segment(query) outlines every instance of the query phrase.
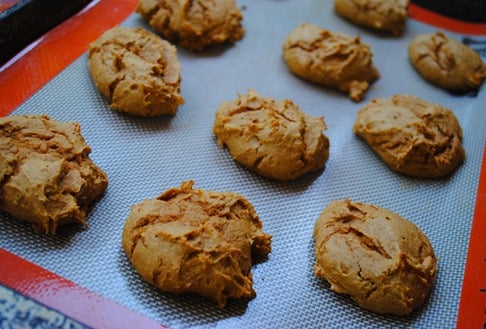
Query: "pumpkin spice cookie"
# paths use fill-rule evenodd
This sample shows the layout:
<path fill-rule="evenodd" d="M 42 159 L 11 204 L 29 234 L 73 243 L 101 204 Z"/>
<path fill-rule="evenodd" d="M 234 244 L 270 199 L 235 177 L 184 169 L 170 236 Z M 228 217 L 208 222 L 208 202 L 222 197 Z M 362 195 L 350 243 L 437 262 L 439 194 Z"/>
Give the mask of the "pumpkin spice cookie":
<path fill-rule="evenodd" d="M 283 45 L 283 56 L 290 70 L 296 75 L 311 82 L 337 88 L 342 91 L 348 93 L 351 99 L 358 102 L 363 98 L 365 93 L 373 82 L 379 78 L 379 73 L 372 63 L 372 54 L 369 46 L 361 41 L 359 37 L 351 37 L 320 28 L 311 24 L 302 24 L 288 35 Z"/>
<path fill-rule="evenodd" d="M 400 315 L 407 315 L 424 304 L 434 283 L 437 269 L 435 253 L 430 242 L 424 233 L 413 223 L 389 210 L 371 205 L 346 200 L 340 201 L 332 201 L 321 214 L 315 224 L 314 232 L 315 244 L 315 275 L 326 279 L 330 284 L 333 291 L 349 295 L 361 307 L 373 312 Z"/>
<path fill-rule="evenodd" d="M 149 117 L 168 114 L 175 114 L 179 105 L 184 103 L 184 99 L 180 94 L 180 68 L 177 56 L 176 48 L 156 35 L 138 27 L 127 28 L 123 27 L 115 27 L 105 33 L 98 39 L 90 45 L 88 56 L 90 73 L 95 84 L 102 94 L 108 98 L 113 109 L 133 115 Z"/>
<path fill-rule="evenodd" d="M 44 115 L 24 115 L 0 118 L 0 209 L 19 219 L 30 222 L 36 231 L 55 234 L 58 228 L 68 223 L 78 223 L 86 225 L 86 216 L 91 204 L 103 195 L 108 184 L 107 175 L 90 160 L 89 155 L 91 150 L 81 134 L 79 123 L 62 123 L 54 120 Z"/>
<path fill-rule="evenodd" d="M 222 0 L 210 1 L 198 0 L 194 1 L 184 0 L 168 1 L 170 0 L 139 0 L 136 11 L 141 14 L 144 19 L 148 21 L 151 27 L 158 32 L 165 38 L 172 41 L 189 50 L 201 50 L 207 47 L 220 44 L 227 42 L 233 43 L 241 39 L 244 35 L 244 30 L 241 24 L 243 17 L 241 12 L 234 0 Z"/>
<path fill-rule="evenodd" d="M 374 99 L 367 105 L 358 111 L 354 126 L 354 132 L 363 139 L 382 159 L 390 168 L 400 173 L 415 177 L 426 178 L 435 178 L 449 175 L 465 160 L 465 153 L 462 143 L 462 130 L 453 112 L 437 104 L 432 104 L 415 97 L 403 95 L 396 95 L 389 99 Z"/>
<path fill-rule="evenodd" d="M 222 147 L 226 146 L 235 160 L 262 176 L 282 181 L 293 180 L 307 173 L 319 170 L 323 168 L 329 156 L 329 140 L 322 132 L 327 128 L 322 117 L 313 117 L 303 112 L 291 100 L 282 100 L 278 101 L 260 96 L 256 91 L 250 89 L 247 94 L 239 95 L 237 99 L 231 102 L 223 102 L 217 110 L 213 131 Z"/>
<path fill-rule="evenodd" d="M 408 10 L 409 0 L 334 0 L 334 6 L 335 10 L 339 15 L 357 25 L 373 29 L 379 31 L 387 31 L 397 36 L 403 33 L 408 15 Z"/>
<path fill-rule="evenodd" d="M 450 37 L 441 32 L 437 32 L 434 34 L 425 34 L 417 36 L 410 42 L 408 50 L 411 64 L 424 79 L 442 88 L 455 92 L 466 92 L 472 90 L 477 90 L 486 78 L 486 64 L 482 61 L 480 57 L 473 49 Z"/>
<path fill-rule="evenodd" d="M 123 229 L 122 245 L 135 270 L 148 282 L 163 291 L 175 293 L 196 293 L 214 300 L 223 308 L 226 304 L 228 298 L 250 298 L 255 296 L 251 270 L 253 256 L 267 257 L 271 250 L 271 236 L 262 231 L 262 223 L 249 201 L 237 193 L 208 191 L 193 188 L 194 181 L 183 182 L 180 188 L 171 188 L 155 199 L 148 199 L 132 207 Z"/>

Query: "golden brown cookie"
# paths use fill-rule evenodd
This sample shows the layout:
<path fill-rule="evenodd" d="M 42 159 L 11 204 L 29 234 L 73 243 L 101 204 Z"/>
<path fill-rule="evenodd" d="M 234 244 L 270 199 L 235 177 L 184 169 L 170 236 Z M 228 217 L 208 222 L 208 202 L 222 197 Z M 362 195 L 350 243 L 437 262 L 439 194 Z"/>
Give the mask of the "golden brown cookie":
<path fill-rule="evenodd" d="M 437 104 L 432 104 L 415 97 L 402 95 L 396 95 L 389 99 L 374 99 L 367 105 L 359 110 L 354 125 L 354 132 L 366 141 L 369 145 L 382 159 L 390 168 L 400 173 L 416 177 L 433 178 L 445 176 L 453 172 L 465 159 L 465 151 L 462 145 L 462 130 L 458 121 L 453 112 Z"/>
<path fill-rule="evenodd" d="M 109 99 L 111 108 L 137 116 L 155 116 L 167 114 L 175 114 L 179 105 L 184 103 L 184 99 L 180 94 L 180 68 L 175 47 L 168 42 L 141 28 L 136 27 L 130 28 L 116 27 L 104 33 L 98 40 L 90 45 L 88 57 L 90 73 L 97 88 Z"/>
<path fill-rule="evenodd" d="M 122 244 L 127 255 L 137 272 L 149 283 L 164 291 L 176 293 L 196 293 L 210 298 L 218 303 L 220 307 L 225 307 L 228 298 L 247 298 L 255 296 L 251 270 L 253 256 L 266 257 L 271 250 L 271 236 L 262 232 L 262 224 L 251 203 L 239 194 L 228 192 L 216 192 L 197 189 L 193 189 L 194 181 L 182 182 L 181 187 L 169 189 L 155 199 L 148 199 L 137 205 L 132 206 L 130 214 L 123 228 Z"/>
<path fill-rule="evenodd" d="M 183 0 L 172 1 L 168 0 L 139 0 L 136 11 L 141 14 L 143 18 L 149 22 L 150 26 L 160 33 L 165 38 L 175 42 L 185 48 L 192 50 L 201 50 L 207 47 L 224 43 L 229 42 L 233 43 L 241 39 L 244 35 L 244 30 L 241 24 L 243 17 L 241 11 L 237 6 L 235 0 L 221 0 L 211 1 L 197 0 L 195 1 Z"/>
<path fill-rule="evenodd" d="M 372 63 L 372 54 L 369 46 L 361 42 L 359 37 L 351 37 L 320 28 L 311 24 L 302 24 L 289 34 L 283 45 L 283 56 L 290 70 L 296 75 L 311 82 L 337 88 L 342 91 L 348 93 L 353 100 L 360 101 L 371 84 L 379 78 L 379 73 Z"/>
<path fill-rule="evenodd" d="M 91 150 L 81 135 L 79 123 L 63 123 L 55 121 L 44 115 L 25 115 L 0 118 L 0 209 L 19 219 L 31 222 L 33 227 L 36 231 L 55 234 L 58 227 L 70 223 L 80 223 L 86 226 L 86 216 L 91 204 L 105 192 L 108 182 L 106 174 L 91 161 L 89 154 Z"/>
<path fill-rule="evenodd" d="M 434 34 L 425 34 L 417 36 L 410 42 L 408 50 L 411 64 L 418 72 L 421 76 L 430 82 L 442 88 L 457 92 L 463 92 L 478 89 L 486 77 L 486 65 L 475 51 L 469 47 L 441 32 L 437 32 Z"/>
<path fill-rule="evenodd" d="M 334 0 L 334 7 L 336 12 L 341 16 L 357 25 L 380 31 L 387 31 L 392 33 L 397 36 L 403 33 L 408 15 L 408 10 L 409 0 Z"/>
<path fill-rule="evenodd" d="M 315 224 L 314 230 L 316 263 L 315 268 L 315 275 L 326 279 L 334 291 L 349 295 L 361 307 L 377 313 L 407 315 L 424 303 L 429 294 L 434 282 L 437 269 L 434 251 L 425 234 L 413 223 L 393 212 L 379 207 L 346 200 L 340 201 L 332 201 L 321 214 Z"/>
<path fill-rule="evenodd" d="M 282 181 L 287 181 L 295 179 L 307 173 L 318 170 L 323 168 L 329 156 L 329 140 L 323 133 L 326 127 L 323 117 L 313 117 L 303 112 L 290 100 L 277 101 L 271 98 L 262 97 L 255 91 L 250 89 L 247 94 L 239 95 L 237 99 L 231 102 L 223 102 L 217 110 L 213 131 L 222 147 L 227 146 L 234 159 L 260 175 Z"/>

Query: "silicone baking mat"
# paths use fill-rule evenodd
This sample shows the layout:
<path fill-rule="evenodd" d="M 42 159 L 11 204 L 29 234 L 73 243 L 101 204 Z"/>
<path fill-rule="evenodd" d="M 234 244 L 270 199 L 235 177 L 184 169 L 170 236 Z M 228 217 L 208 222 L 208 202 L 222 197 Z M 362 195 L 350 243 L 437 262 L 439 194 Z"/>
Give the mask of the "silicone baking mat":
<path fill-rule="evenodd" d="M 427 83 L 415 72 L 408 62 L 407 45 L 418 34 L 435 32 L 437 28 L 412 19 L 408 21 L 404 35 L 398 38 L 379 34 L 353 26 L 335 15 L 331 1 L 248 1 L 239 0 L 244 16 L 245 37 L 234 45 L 217 47 L 197 54 L 178 48 L 182 74 L 181 92 L 186 101 L 174 117 L 135 118 L 111 110 L 90 79 L 85 53 L 14 110 L 11 114 L 45 113 L 58 120 L 80 122 L 85 139 L 92 149 L 91 159 L 108 173 L 110 183 L 106 194 L 95 206 L 88 218 L 89 228 L 67 227 L 54 237 L 34 233 L 28 224 L 17 221 L 5 214 L 0 215 L 0 247 L 126 308 L 171 328 L 215 327 L 220 328 L 276 327 L 327 328 L 450 328 L 456 325 L 486 135 L 486 95 L 483 88 L 478 94 L 453 95 Z M 240 193 L 252 202 L 264 224 L 264 231 L 273 235 L 272 252 L 267 260 L 255 265 L 252 270 L 257 297 L 251 300 L 231 300 L 224 310 L 205 298 L 192 295 L 176 295 L 160 292 L 143 281 L 132 268 L 121 248 L 121 231 L 131 205 L 158 196 L 162 191 L 193 178 L 197 188 Z M 325 281 L 314 277 L 313 226 L 321 211 L 333 200 L 347 198 L 388 208 L 411 220 L 427 234 L 439 259 L 436 283 L 427 304 L 406 318 L 378 315 L 361 309 L 347 297 L 332 292 Z M 331 142 L 330 157 L 324 170 L 289 183 L 281 183 L 258 176 L 234 162 L 228 151 L 218 146 L 212 132 L 215 110 L 222 101 L 230 100 L 252 87 L 262 95 L 279 99 L 290 99 L 311 115 L 324 117 L 328 127 L 326 134 Z M 389 97 L 395 94 L 409 94 L 451 108 L 464 130 L 465 163 L 450 177 L 434 180 L 419 180 L 391 172 L 351 130 L 357 111 L 374 97 Z M 361 103 L 353 103 L 345 94 L 305 82 L 290 73 L 282 58 L 281 46 L 288 33 L 304 21 L 348 35 L 358 35 L 370 45 L 381 77 L 370 89 Z M 132 14 L 123 22 L 122 26 L 141 26 L 151 31 L 138 14 Z M 483 42 L 486 37 L 474 32 L 468 40 Z M 446 31 L 453 37 L 463 41 L 465 35 Z M 62 309 L 77 308 L 74 303 Z"/>

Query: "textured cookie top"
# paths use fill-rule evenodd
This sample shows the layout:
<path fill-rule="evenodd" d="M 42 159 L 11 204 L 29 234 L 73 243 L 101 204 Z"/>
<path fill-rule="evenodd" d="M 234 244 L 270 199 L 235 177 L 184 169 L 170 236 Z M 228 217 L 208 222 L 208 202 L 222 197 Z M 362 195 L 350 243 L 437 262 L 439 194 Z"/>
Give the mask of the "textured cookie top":
<path fill-rule="evenodd" d="M 201 50 L 209 46 L 220 44 L 226 42 L 235 42 L 241 39 L 244 35 L 244 30 L 241 24 L 243 17 L 234 0 L 217 0 L 213 1 L 197 0 L 193 1 L 185 0 L 139 0 L 136 11 L 142 15 L 156 31 L 158 31 L 164 38 L 176 42 L 181 46 L 193 50 Z"/>
<path fill-rule="evenodd" d="M 449 90 L 459 92 L 478 89 L 486 77 L 486 65 L 475 51 L 469 47 L 454 39 L 447 36 L 441 32 L 437 32 L 434 34 L 425 34 L 417 36 L 410 42 L 408 50 L 411 64 L 425 79 L 436 85 Z"/>
<path fill-rule="evenodd" d="M 447 175 L 454 171 L 465 158 L 465 152 L 462 145 L 462 130 L 453 112 L 437 104 L 432 104 L 411 96 L 396 95 L 389 99 L 374 99 L 367 105 L 359 110 L 354 125 L 354 132 L 362 137 L 390 168 L 401 173 L 416 177 L 439 177 Z"/>
<path fill-rule="evenodd" d="M 334 0 L 334 7 L 337 13 L 341 16 L 358 25 L 374 29 L 380 31 L 389 31 L 396 35 L 402 35 L 408 15 L 408 10 L 409 0 Z"/>
<path fill-rule="evenodd" d="M 361 42 L 359 37 L 352 37 L 320 28 L 311 24 L 301 24 L 288 35 L 283 45 L 283 56 L 288 66 L 293 73 L 306 80 L 323 85 L 335 87 L 347 93 L 354 101 L 360 101 L 363 97 L 370 84 L 380 77 L 372 62 L 372 54 L 369 46 Z"/>
<path fill-rule="evenodd" d="M 89 159 L 90 148 L 85 142 L 81 134 L 79 123 L 63 123 L 52 120 L 46 116 L 32 116 L 26 115 L 0 118 L 0 209 L 7 212 L 20 219 L 31 222 L 37 231 L 54 234 L 59 226 L 69 223 L 76 222 L 84 224 L 89 205 L 104 193 L 108 183 L 106 174 Z"/>
<path fill-rule="evenodd" d="M 315 274 L 326 279 L 334 291 L 350 295 L 360 306 L 374 312 L 406 315 L 424 303 L 434 282 L 437 269 L 434 251 L 428 239 L 416 225 L 391 211 L 371 205 L 346 200 L 340 201 L 333 201 L 321 214 L 316 222 L 314 231 L 316 260 Z"/>
<path fill-rule="evenodd" d="M 184 103 L 184 99 L 180 94 L 180 68 L 175 47 L 168 42 L 141 28 L 130 28 L 116 27 L 104 33 L 101 37 L 91 44 L 88 55 L 90 72 L 94 82 L 101 92 L 110 100 L 112 108 L 134 115 L 143 116 L 153 116 L 165 114 L 175 114 L 178 106 Z"/>
<path fill-rule="evenodd" d="M 239 95 L 237 99 L 231 102 L 223 102 L 217 110 L 213 130 L 221 146 L 227 146 L 233 157 L 237 161 L 263 176 L 283 181 L 293 180 L 309 172 L 322 169 L 329 156 L 329 139 L 322 133 L 326 128 L 323 118 L 310 116 L 300 110 L 298 106 L 289 100 L 277 101 L 271 98 L 262 97 L 255 90 L 250 90 L 247 94 Z"/>
<path fill-rule="evenodd" d="M 162 290 L 177 293 L 194 292 L 215 300 L 222 308 L 229 298 L 254 297 L 255 292 L 252 286 L 252 276 L 251 272 L 252 256 L 266 256 L 271 250 L 271 236 L 262 232 L 262 224 L 252 205 L 243 197 L 235 193 L 206 191 L 193 188 L 193 181 L 182 183 L 181 187 L 168 190 L 155 199 L 145 200 L 141 203 L 133 206 L 124 227 L 122 241 L 123 247 L 135 268 L 144 279 Z"/>

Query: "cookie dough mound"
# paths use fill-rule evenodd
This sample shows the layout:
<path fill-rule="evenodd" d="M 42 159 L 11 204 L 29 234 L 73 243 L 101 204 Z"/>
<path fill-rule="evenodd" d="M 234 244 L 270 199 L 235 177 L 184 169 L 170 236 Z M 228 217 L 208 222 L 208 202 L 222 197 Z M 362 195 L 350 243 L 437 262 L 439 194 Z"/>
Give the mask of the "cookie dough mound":
<path fill-rule="evenodd" d="M 207 47 L 228 42 L 233 43 L 241 39 L 244 35 L 244 30 L 241 24 L 243 17 L 234 0 L 222 0 L 210 1 L 198 0 L 194 1 L 184 0 L 139 0 L 136 11 L 157 31 L 166 39 L 176 42 L 182 47 L 192 50 L 201 50 Z"/>
<path fill-rule="evenodd" d="M 437 269 L 434 251 L 428 239 L 416 225 L 391 211 L 371 205 L 346 200 L 340 201 L 333 201 L 321 214 L 315 224 L 314 230 L 316 263 L 314 268 L 316 276 L 326 279 L 334 291 L 349 295 L 361 307 L 374 312 L 401 315 L 407 315 L 424 303 L 429 294 L 434 282 Z"/>
<path fill-rule="evenodd" d="M 251 88 L 247 94 L 239 95 L 237 99 L 231 102 L 223 102 L 217 110 L 213 131 L 222 147 L 227 146 L 235 160 L 259 174 L 266 177 L 282 181 L 287 181 L 295 179 L 307 173 L 318 170 L 323 168 L 329 156 L 329 140 L 323 133 L 326 127 L 323 117 L 313 117 L 301 111 L 298 106 L 289 100 L 277 101 L 271 98 L 264 98 Z"/>
<path fill-rule="evenodd" d="M 472 90 L 477 90 L 484 81 L 486 77 L 486 65 L 475 51 L 469 47 L 450 37 L 441 32 L 433 34 L 425 34 L 417 36 L 410 42 L 408 50 L 411 64 L 417 70 L 420 75 L 428 81 L 442 88 L 455 92 L 464 92 Z"/>
<path fill-rule="evenodd" d="M 355 24 L 379 31 L 387 31 L 397 36 L 403 33 L 408 15 L 408 10 L 409 0 L 334 0 L 334 4 L 335 10 L 339 15 Z"/>
<path fill-rule="evenodd" d="M 359 110 L 354 125 L 354 132 L 366 141 L 369 145 L 382 159 L 390 168 L 400 173 L 421 178 L 435 178 L 445 176 L 453 172 L 465 159 L 465 151 L 462 145 L 462 130 L 453 112 L 438 105 L 429 103 L 415 97 L 402 95 L 396 95 L 389 99 L 374 99 L 367 105 Z"/>
<path fill-rule="evenodd" d="M 302 24 L 289 34 L 283 45 L 283 56 L 290 70 L 296 75 L 311 82 L 337 88 L 346 93 L 355 101 L 360 101 L 371 84 L 380 77 L 372 62 L 372 54 L 369 46 L 361 42 L 359 37 L 353 38 L 342 34 L 329 31 L 310 24 Z"/>
<path fill-rule="evenodd" d="M 0 118 L 0 209 L 19 219 L 31 222 L 33 227 L 36 231 L 55 234 L 58 227 L 70 223 L 80 223 L 86 226 L 86 216 L 90 205 L 105 192 L 108 182 L 106 174 L 90 160 L 89 155 L 91 150 L 82 137 L 79 123 L 62 123 L 51 119 L 47 116 L 24 115 Z"/>
<path fill-rule="evenodd" d="M 137 27 L 133 28 L 116 27 L 104 33 L 98 40 L 91 44 L 88 55 L 90 72 L 94 82 L 103 95 L 109 99 L 111 108 L 133 115 L 149 117 L 167 114 L 175 114 L 179 105 L 184 103 L 184 99 L 180 94 L 180 68 L 175 47 L 168 42 L 145 30 Z"/>
<path fill-rule="evenodd" d="M 214 299 L 221 308 L 225 306 L 228 298 L 247 298 L 255 296 L 251 274 L 252 257 L 258 256 L 265 257 L 271 252 L 271 236 L 262 232 L 262 224 L 252 205 L 243 197 L 237 194 L 228 192 L 217 192 L 193 189 L 194 181 L 182 182 L 181 187 L 168 190 L 155 199 L 144 200 L 141 204 L 132 206 L 130 214 L 124 226 L 122 242 L 125 251 L 137 272 L 149 283 L 164 291 L 176 293 L 195 293 Z"/>

